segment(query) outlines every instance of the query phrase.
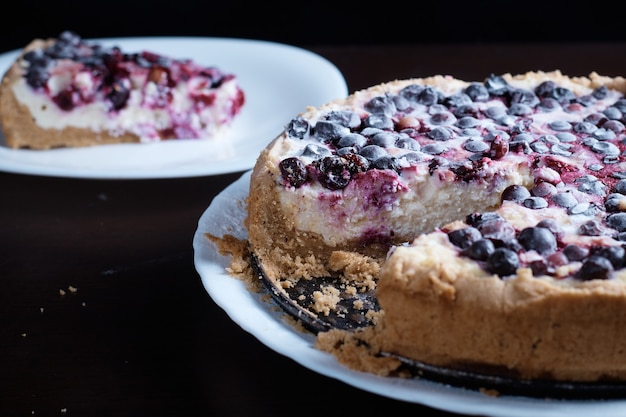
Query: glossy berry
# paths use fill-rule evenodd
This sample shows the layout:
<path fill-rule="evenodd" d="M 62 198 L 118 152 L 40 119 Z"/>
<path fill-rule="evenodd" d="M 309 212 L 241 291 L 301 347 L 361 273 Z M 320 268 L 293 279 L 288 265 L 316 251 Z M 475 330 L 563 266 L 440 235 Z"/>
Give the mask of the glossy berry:
<path fill-rule="evenodd" d="M 519 265 L 519 259 L 517 254 L 512 250 L 505 248 L 498 248 L 487 258 L 487 266 L 489 271 L 500 276 L 507 276 L 515 273 Z"/>
<path fill-rule="evenodd" d="M 338 190 L 347 186 L 351 178 L 351 174 L 348 167 L 340 157 L 332 156 L 329 157 L 325 157 L 318 161 L 317 166 L 319 170 L 319 182 L 325 187 L 331 190 Z"/>
<path fill-rule="evenodd" d="M 307 178 L 307 172 L 306 167 L 303 162 L 299 159 L 295 157 L 291 157 L 285 159 L 280 162 L 279 167 L 283 178 L 285 182 L 286 186 L 291 186 L 297 188 L 306 182 Z"/>
<path fill-rule="evenodd" d="M 481 261 L 486 261 L 489 257 L 495 250 L 495 246 L 492 240 L 486 239 L 479 239 L 473 243 L 463 251 L 464 255 L 474 260 Z"/>
<path fill-rule="evenodd" d="M 466 249 L 473 243 L 481 238 L 482 236 L 479 230 L 473 227 L 468 227 L 464 228 L 458 229 L 452 231 L 448 233 L 448 237 L 451 243 L 458 247 L 462 249 Z"/>
<path fill-rule="evenodd" d="M 519 234 L 517 238 L 522 247 L 527 251 L 534 250 L 540 254 L 545 255 L 553 252 L 556 250 L 557 244 L 556 237 L 548 228 L 540 227 L 530 227 L 522 230 Z"/>
<path fill-rule="evenodd" d="M 501 196 L 501 200 L 504 201 L 506 200 L 509 201 L 523 202 L 527 198 L 531 196 L 530 191 L 526 187 L 519 185 L 515 184 L 507 187 L 503 192 Z"/>
<path fill-rule="evenodd" d="M 580 269 L 576 274 L 577 279 L 585 281 L 596 279 L 609 279 L 611 276 L 613 271 L 613 267 L 611 263 L 607 258 L 600 256 L 589 256 L 583 263 Z"/>

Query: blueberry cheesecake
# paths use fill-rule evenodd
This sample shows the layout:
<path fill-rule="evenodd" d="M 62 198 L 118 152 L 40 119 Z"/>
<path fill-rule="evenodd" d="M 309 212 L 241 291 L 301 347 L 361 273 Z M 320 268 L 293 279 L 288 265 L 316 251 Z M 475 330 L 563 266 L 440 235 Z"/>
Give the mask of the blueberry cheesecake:
<path fill-rule="evenodd" d="M 401 80 L 377 85 L 295 116 L 260 155 L 252 173 L 246 222 L 249 248 L 278 287 L 289 288 L 299 280 L 333 276 L 340 280 L 355 272 L 337 260 L 337 253 L 350 253 L 377 264 L 375 296 L 382 313 L 371 329 L 355 333 L 374 354 L 384 352 L 437 366 L 496 371 L 522 378 L 575 381 L 626 380 L 626 334 L 619 330 L 626 324 L 626 111 L 626 80 L 593 73 L 585 77 L 570 77 L 555 71 L 494 75 L 473 83 L 448 76 Z M 320 349 L 338 348 L 338 340 L 319 334 Z M 364 361 L 343 358 L 353 366 Z"/>
<path fill-rule="evenodd" d="M 148 51 L 126 52 L 117 47 L 84 40 L 75 32 L 65 31 L 56 38 L 32 40 L 4 75 L 0 87 L 0 119 L 7 147 L 41 149 L 87 146 L 111 143 L 144 143 L 172 139 L 210 139 L 225 135 L 245 103 L 245 95 L 234 74 L 226 73 L 214 66 L 203 66 L 189 59 L 176 59 Z"/>

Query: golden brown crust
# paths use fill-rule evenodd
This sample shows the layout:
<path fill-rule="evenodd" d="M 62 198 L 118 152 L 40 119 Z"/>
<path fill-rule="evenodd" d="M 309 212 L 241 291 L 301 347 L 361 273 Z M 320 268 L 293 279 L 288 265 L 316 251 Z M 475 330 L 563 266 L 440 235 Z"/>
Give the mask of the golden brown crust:
<path fill-rule="evenodd" d="M 67 127 L 63 129 L 46 129 L 38 126 L 27 107 L 19 102 L 12 88 L 23 76 L 23 70 L 20 64 L 20 60 L 23 54 L 31 50 L 44 48 L 54 40 L 47 40 L 37 39 L 26 46 L 20 55 L 3 76 L 0 86 L 0 120 L 5 139 L 6 146 L 13 148 L 47 149 L 61 147 L 82 147 L 103 144 L 126 143 L 138 143 L 140 138 L 135 135 L 127 133 L 117 136 L 113 136 L 105 132 L 96 132 L 89 129 L 72 127 Z"/>
<path fill-rule="evenodd" d="M 439 366 L 470 368 L 500 367 L 520 377 L 586 381 L 626 378 L 626 335 L 619 330 L 626 319 L 626 285 L 620 280 L 584 282 L 577 285 L 559 285 L 550 280 L 537 279 L 528 269 L 521 269 L 516 277 L 504 280 L 486 273 L 472 262 L 456 256 L 440 233 L 419 237 L 412 249 L 397 248 L 383 267 L 377 291 L 377 298 L 385 313 L 376 335 L 381 350 Z"/>

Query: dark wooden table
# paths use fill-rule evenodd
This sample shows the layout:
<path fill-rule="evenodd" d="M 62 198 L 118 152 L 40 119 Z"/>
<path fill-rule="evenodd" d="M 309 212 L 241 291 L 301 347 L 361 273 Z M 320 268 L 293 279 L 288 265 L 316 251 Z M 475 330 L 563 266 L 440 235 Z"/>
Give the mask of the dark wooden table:
<path fill-rule="evenodd" d="M 74 179 L 0 173 L 0 404 L 0 416 L 231 416 L 376 415 L 384 410 L 386 415 L 451 416 L 446 412 L 369 393 L 313 372 L 264 346 L 227 317 L 205 291 L 193 263 L 192 239 L 200 216 L 217 194 L 241 175 L 237 174 L 175 179 L 115 180 Z M 479 44 L 380 46 L 322 46 L 309 48 L 334 62 L 345 76 L 350 91 L 393 79 L 447 74 L 470 80 L 482 80 L 490 73 L 518 72 L 559 69 L 570 75 L 585 75 L 593 71 L 613 76 L 626 74 L 626 43 L 604 44 Z"/>

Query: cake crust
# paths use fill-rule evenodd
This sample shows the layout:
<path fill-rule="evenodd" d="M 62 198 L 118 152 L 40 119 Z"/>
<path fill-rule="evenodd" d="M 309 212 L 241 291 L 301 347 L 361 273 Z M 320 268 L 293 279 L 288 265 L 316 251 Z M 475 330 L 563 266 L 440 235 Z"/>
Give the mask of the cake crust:
<path fill-rule="evenodd" d="M 381 350 L 442 367 L 497 373 L 518 378 L 579 381 L 626 380 L 626 337 L 619 331 L 626 319 L 626 288 L 623 273 L 609 281 L 589 281 L 571 285 L 560 285 L 552 280 L 533 277 L 529 269 L 520 269 L 515 277 L 503 280 L 496 275 L 490 275 L 473 263 L 458 257 L 450 247 L 444 235 L 440 233 L 419 237 L 411 248 L 397 247 L 383 267 L 377 289 L 377 299 L 385 312 L 375 336 Z"/>

